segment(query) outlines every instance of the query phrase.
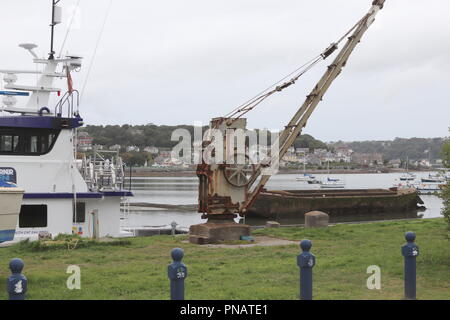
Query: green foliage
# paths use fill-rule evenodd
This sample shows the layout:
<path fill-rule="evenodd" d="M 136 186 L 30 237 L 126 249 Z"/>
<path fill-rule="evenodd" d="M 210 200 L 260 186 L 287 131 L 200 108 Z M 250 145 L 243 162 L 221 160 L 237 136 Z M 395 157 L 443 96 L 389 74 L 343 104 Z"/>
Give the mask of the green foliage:
<path fill-rule="evenodd" d="M 131 151 L 133 152 L 128 152 L 120 154 L 125 164 L 129 166 L 142 166 L 144 165 L 147 160 L 149 165 L 152 163 L 152 158 L 150 154 L 145 152 L 139 152 Z"/>
<path fill-rule="evenodd" d="M 147 125 L 138 125 L 134 126 L 128 125 L 115 125 L 99 126 L 89 125 L 80 130 L 88 132 L 93 138 L 93 143 L 109 147 L 117 144 L 123 147 L 132 145 L 140 147 L 141 149 L 147 146 L 154 146 L 160 148 L 171 148 L 176 145 L 179 141 L 171 141 L 172 132 L 178 129 L 184 129 L 189 131 L 193 139 L 194 135 L 194 127 L 185 125 L 171 126 L 149 124 Z M 298 137 L 293 145 L 297 148 L 306 148 L 315 149 L 319 148 L 328 149 L 329 147 L 323 142 L 316 139 L 309 135 L 305 134 Z M 204 127 L 203 132 L 208 128 Z"/>
<path fill-rule="evenodd" d="M 83 238 L 77 235 L 63 235 L 63 234 L 55 237 L 54 239 L 50 240 L 30 241 L 27 239 L 13 246 L 22 251 L 29 251 L 34 252 L 54 250 L 74 250 L 76 249 L 103 246 L 125 246 L 131 243 L 128 239 L 112 239 L 109 241 L 100 241 Z"/>
<path fill-rule="evenodd" d="M 177 144 L 177 141 L 171 141 L 172 132 L 177 129 L 185 129 L 189 131 L 192 137 L 194 136 L 194 127 L 185 125 L 175 126 L 159 126 L 152 124 L 145 125 L 121 125 L 123 126 L 115 125 L 97 126 L 93 125 L 89 125 L 81 130 L 88 132 L 93 138 L 93 143 L 109 147 L 117 144 L 123 147 L 132 145 L 137 146 L 142 149 L 147 146 L 154 146 L 160 148 L 171 148 Z"/>
<path fill-rule="evenodd" d="M 344 142 L 340 141 L 332 144 L 333 147 L 346 146 L 358 153 L 379 153 L 383 154 L 383 158 L 388 160 L 397 159 L 405 160 L 407 157 L 411 160 L 430 159 L 432 160 L 441 158 L 441 150 L 444 142 L 444 138 L 413 138 L 409 139 L 397 138 L 392 141 L 374 141 Z"/>
<path fill-rule="evenodd" d="M 316 139 L 310 135 L 306 134 L 300 136 L 295 140 L 294 145 L 295 148 L 309 148 L 311 152 L 315 149 L 325 149 L 329 150 L 330 148 L 328 145 L 321 141 Z"/>
<path fill-rule="evenodd" d="M 450 231 L 450 179 L 445 186 L 443 190 L 440 195 L 443 200 L 443 207 L 442 212 L 448 224 L 448 228 Z M 444 144 L 442 148 L 442 153 L 444 164 L 447 168 L 450 168 L 450 140 L 447 140 Z"/>

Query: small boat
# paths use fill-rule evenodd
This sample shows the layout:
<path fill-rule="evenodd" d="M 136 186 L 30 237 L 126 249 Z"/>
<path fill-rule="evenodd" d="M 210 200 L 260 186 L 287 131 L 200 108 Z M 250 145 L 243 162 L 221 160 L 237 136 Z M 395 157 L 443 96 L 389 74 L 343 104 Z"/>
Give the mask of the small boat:
<path fill-rule="evenodd" d="M 421 178 L 421 182 L 426 183 L 445 183 L 445 177 L 442 176 L 438 174 L 429 174 L 428 177 L 423 177 Z"/>
<path fill-rule="evenodd" d="M 302 176 L 296 178 L 296 180 L 300 182 L 304 182 L 308 184 L 319 184 L 322 182 L 318 180 L 313 176 L 314 175 L 304 173 Z"/>
<path fill-rule="evenodd" d="M 418 183 L 420 184 L 416 184 L 415 187 L 419 193 L 420 194 L 432 194 L 440 192 L 444 186 L 444 184 L 438 183 Z"/>
<path fill-rule="evenodd" d="M 318 184 L 322 183 L 313 176 L 313 175 L 306 173 L 306 163 L 303 163 L 303 175 L 299 177 L 296 178 L 296 180 L 301 182 L 305 182 L 309 184 Z"/>
<path fill-rule="evenodd" d="M 345 183 L 339 179 L 331 178 L 328 177 L 326 181 L 320 183 L 320 187 L 323 188 L 343 188 L 345 187 Z"/>
<path fill-rule="evenodd" d="M 0 179 L 0 201 L 1 205 L 0 210 L 0 243 L 7 241 L 11 241 L 14 239 L 15 233 L 22 202 L 24 191 L 11 182 L 6 182 Z"/>
<path fill-rule="evenodd" d="M 297 181 L 304 181 L 306 182 L 312 180 L 310 179 L 315 179 L 315 177 L 310 174 L 305 173 L 299 177 L 296 178 Z"/>
<path fill-rule="evenodd" d="M 343 188 L 345 187 L 345 183 L 342 181 L 340 179 L 327 177 L 327 178 L 324 182 L 320 182 L 320 187 L 323 188 Z M 327 164 L 328 175 L 330 172 L 329 165 L 329 161 Z"/>
<path fill-rule="evenodd" d="M 408 165 L 409 161 L 409 157 L 407 157 L 405 168 L 405 174 L 403 174 L 400 178 L 401 181 L 412 181 L 416 179 L 416 176 L 413 174 L 409 172 Z"/>
<path fill-rule="evenodd" d="M 309 184 L 321 184 L 322 182 L 321 181 L 316 179 L 311 179 L 313 180 L 309 180 L 308 183 Z"/>
<path fill-rule="evenodd" d="M 416 179 L 416 176 L 413 174 L 408 172 L 408 173 L 402 175 L 400 178 L 401 181 L 412 181 Z"/>

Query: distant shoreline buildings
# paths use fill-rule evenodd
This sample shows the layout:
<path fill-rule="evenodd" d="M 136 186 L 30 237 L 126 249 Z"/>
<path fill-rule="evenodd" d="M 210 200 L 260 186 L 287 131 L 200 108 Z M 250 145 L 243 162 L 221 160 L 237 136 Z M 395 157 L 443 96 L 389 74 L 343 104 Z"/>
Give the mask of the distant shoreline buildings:
<path fill-rule="evenodd" d="M 299 148 L 291 147 L 280 162 L 280 167 L 296 167 L 300 168 L 306 166 L 323 167 L 329 164 L 340 164 L 344 166 L 377 167 L 382 166 L 397 169 L 405 167 L 406 159 L 386 159 L 384 155 L 378 152 L 366 153 L 356 152 L 350 148 L 345 146 L 338 146 L 330 149 L 320 148 Z M 181 160 L 172 158 L 171 148 L 164 148 L 153 146 L 140 147 L 135 145 L 123 145 L 115 144 L 108 147 L 98 144 L 94 144 L 94 138 L 85 131 L 79 131 L 77 138 L 77 152 L 92 152 L 94 149 L 116 151 L 122 154 L 128 154 L 129 158 L 137 154 L 144 154 L 135 165 L 159 167 L 188 167 L 192 163 L 185 163 Z M 437 159 L 433 160 L 424 158 L 425 159 L 409 159 L 409 166 L 432 168 L 430 167 L 442 165 L 442 159 Z"/>

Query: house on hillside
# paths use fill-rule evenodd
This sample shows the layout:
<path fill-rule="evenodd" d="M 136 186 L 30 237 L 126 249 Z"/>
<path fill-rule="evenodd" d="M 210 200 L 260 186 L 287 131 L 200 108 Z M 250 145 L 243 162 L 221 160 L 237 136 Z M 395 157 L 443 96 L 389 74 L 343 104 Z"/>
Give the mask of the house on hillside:
<path fill-rule="evenodd" d="M 159 153 L 159 149 L 156 147 L 152 146 L 148 146 L 146 147 L 145 147 L 143 151 L 151 154 L 157 155 Z"/>
<path fill-rule="evenodd" d="M 140 148 L 136 146 L 127 146 L 126 149 L 127 152 L 139 152 L 140 150 Z"/>
<path fill-rule="evenodd" d="M 352 156 L 352 161 L 355 163 L 362 165 L 371 166 L 378 165 L 382 165 L 383 163 L 383 158 L 382 154 L 378 153 L 353 153 Z"/>

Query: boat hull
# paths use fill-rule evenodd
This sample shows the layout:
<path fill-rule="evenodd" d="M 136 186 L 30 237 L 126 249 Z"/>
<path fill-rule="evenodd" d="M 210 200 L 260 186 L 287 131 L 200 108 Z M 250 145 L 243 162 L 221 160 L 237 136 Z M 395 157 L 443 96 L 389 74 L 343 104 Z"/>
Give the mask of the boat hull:
<path fill-rule="evenodd" d="M 24 191 L 18 188 L 0 188 L 0 201 L 1 205 L 0 212 L 0 242 L 10 241 L 14 239 L 15 232 L 20 211 L 23 195 Z"/>
<path fill-rule="evenodd" d="M 345 189 L 343 190 L 300 190 L 278 191 L 269 191 L 261 193 L 247 214 L 248 217 L 254 217 L 271 219 L 295 217 L 303 216 L 307 212 L 318 210 L 331 215 L 365 214 L 397 212 L 403 212 L 417 209 L 419 204 L 424 204 L 415 189 L 409 189 L 399 190 L 371 189 L 357 190 Z"/>

